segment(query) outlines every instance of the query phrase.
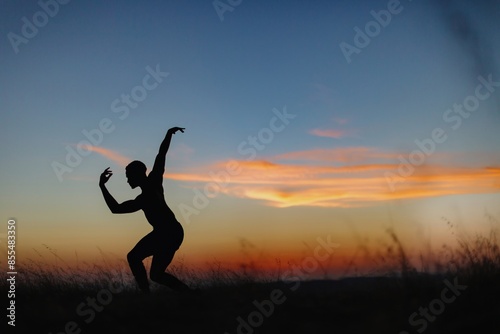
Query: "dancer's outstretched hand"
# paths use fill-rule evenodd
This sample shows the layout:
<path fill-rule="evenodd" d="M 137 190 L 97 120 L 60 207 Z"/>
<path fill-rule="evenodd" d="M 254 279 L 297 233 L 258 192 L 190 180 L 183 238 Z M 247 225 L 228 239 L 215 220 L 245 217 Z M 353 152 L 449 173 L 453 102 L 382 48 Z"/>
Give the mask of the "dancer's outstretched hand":
<path fill-rule="evenodd" d="M 100 176 L 99 185 L 102 186 L 107 182 L 112 175 L 113 174 L 111 170 L 110 172 L 110 167 L 107 167 Z"/>
<path fill-rule="evenodd" d="M 174 134 L 178 131 L 182 131 L 180 132 L 184 133 L 185 128 L 177 127 L 173 127 L 169 129 L 168 132 L 172 134 Z"/>

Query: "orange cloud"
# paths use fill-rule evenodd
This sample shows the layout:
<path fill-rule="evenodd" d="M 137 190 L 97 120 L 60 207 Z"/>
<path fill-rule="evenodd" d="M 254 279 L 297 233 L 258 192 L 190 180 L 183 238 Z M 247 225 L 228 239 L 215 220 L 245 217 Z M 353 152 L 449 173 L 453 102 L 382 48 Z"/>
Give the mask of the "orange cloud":
<path fill-rule="evenodd" d="M 131 159 L 114 151 L 102 147 L 96 146 L 87 146 L 86 149 L 98 153 L 121 166 L 125 166 L 132 161 Z"/>
<path fill-rule="evenodd" d="M 399 179 L 395 191 L 391 191 L 385 173 L 397 171 L 398 164 L 363 164 L 348 166 L 301 165 L 281 164 L 268 161 L 238 161 L 241 172 L 219 182 L 219 192 L 230 196 L 258 200 L 275 207 L 305 206 L 332 207 L 351 207 L 371 205 L 383 201 L 432 197 L 461 194 L 495 193 L 500 191 L 500 168 L 470 168 L 443 166 L 426 166 L 416 170 L 410 177 Z M 210 177 L 210 171 L 216 173 L 224 170 L 225 161 L 206 168 L 203 173 L 169 174 L 170 178 L 194 183 L 193 186 L 202 189 L 206 184 L 217 182 Z"/>
<path fill-rule="evenodd" d="M 189 170 L 182 173 L 170 172 L 163 177 L 184 182 L 190 187 L 202 189 L 209 183 L 216 184 L 220 192 L 229 196 L 263 201 L 267 205 L 278 207 L 305 206 L 328 207 L 351 207 L 372 205 L 384 201 L 421 198 L 461 194 L 500 193 L 500 167 L 460 167 L 441 165 L 429 165 L 416 167 L 413 174 L 405 178 L 398 176 L 397 172 L 399 165 L 393 163 L 398 154 L 365 147 L 355 147 L 326 150 L 321 149 L 306 151 L 292 152 L 272 157 L 267 160 L 249 161 L 231 161 L 238 166 L 238 172 L 230 174 L 226 169 L 230 161 L 223 161 Z M 131 160 L 115 152 L 96 146 L 93 150 L 122 165 L 126 164 Z M 397 187 L 392 192 L 385 174 L 391 171 L 396 177 Z M 289 160 L 301 161 L 300 164 L 278 163 Z M 217 178 L 215 174 L 225 175 Z"/>
<path fill-rule="evenodd" d="M 241 173 L 231 176 L 223 181 L 219 181 L 219 191 L 230 196 L 259 200 L 263 201 L 268 205 L 279 207 L 302 206 L 337 207 L 349 207 L 370 205 L 381 201 L 441 196 L 459 194 L 493 193 L 499 191 L 500 168 L 478 168 L 472 169 L 436 166 L 432 171 L 421 171 L 410 177 L 402 180 L 396 191 L 391 191 L 384 175 L 385 171 L 397 169 L 398 165 L 376 165 L 344 166 L 340 167 L 287 165 L 277 164 L 266 161 L 238 161 L 241 168 Z M 197 187 L 203 188 L 205 184 L 215 182 L 207 171 L 201 174 L 197 173 L 183 174 L 169 174 L 168 178 L 197 183 Z M 214 171 L 218 169 L 208 169 Z"/>

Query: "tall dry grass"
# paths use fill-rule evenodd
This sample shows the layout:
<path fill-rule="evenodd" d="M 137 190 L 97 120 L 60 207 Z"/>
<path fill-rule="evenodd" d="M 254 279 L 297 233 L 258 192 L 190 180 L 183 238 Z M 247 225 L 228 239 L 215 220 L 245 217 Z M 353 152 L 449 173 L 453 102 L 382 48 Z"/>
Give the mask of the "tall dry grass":
<path fill-rule="evenodd" d="M 494 283 L 500 281 L 500 248 L 498 236 L 498 221 L 489 215 L 492 230 L 486 235 L 477 234 L 471 237 L 457 237 L 457 247 L 444 246 L 440 252 L 433 254 L 410 254 L 394 230 L 387 229 L 388 244 L 377 250 L 369 250 L 360 244 L 360 252 L 364 253 L 375 269 L 367 272 L 358 269 L 354 263 L 346 264 L 347 269 L 341 278 L 356 276 L 376 276 L 397 277 L 410 286 L 417 284 L 426 284 L 428 277 L 447 277 L 458 276 L 472 284 Z M 40 291 L 53 291 L 54 293 L 86 289 L 93 290 L 107 286 L 111 281 L 121 285 L 127 290 L 136 291 L 135 283 L 125 260 L 118 256 L 101 252 L 101 258 L 92 263 L 78 260 L 77 252 L 72 265 L 68 264 L 49 245 L 42 245 L 42 249 L 34 249 L 36 257 L 17 265 L 19 284 L 25 293 L 36 293 Z M 188 266 L 181 257 L 169 266 L 168 271 L 186 282 L 190 286 L 201 288 L 232 286 L 246 284 L 279 281 L 281 273 L 289 269 L 276 259 L 277 267 L 274 272 L 262 271 L 257 262 L 250 259 L 240 264 L 239 268 L 230 269 L 219 261 L 214 261 L 207 270 L 199 270 Z M 330 279 L 328 269 L 323 264 L 314 278 Z M 145 264 L 148 269 L 150 265 L 150 259 L 146 259 Z M 7 283 L 2 279 L 0 286 L 5 287 Z M 288 268 L 293 264 L 288 263 Z"/>

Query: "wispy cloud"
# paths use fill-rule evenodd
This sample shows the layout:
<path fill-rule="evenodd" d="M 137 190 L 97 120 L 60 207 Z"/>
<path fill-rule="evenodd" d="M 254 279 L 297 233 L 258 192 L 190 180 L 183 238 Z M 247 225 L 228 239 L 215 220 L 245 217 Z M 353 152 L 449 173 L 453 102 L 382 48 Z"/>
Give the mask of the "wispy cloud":
<path fill-rule="evenodd" d="M 168 152 L 169 156 L 174 158 L 177 159 L 184 159 L 182 160 L 188 159 L 194 154 L 195 150 L 191 147 L 183 143 L 179 143 Z"/>
<path fill-rule="evenodd" d="M 323 137 L 338 139 L 346 137 L 352 137 L 356 135 L 358 131 L 354 129 L 347 129 L 343 127 L 350 121 L 345 118 L 334 117 L 330 120 L 336 123 L 334 127 L 326 128 L 316 128 L 309 131 L 309 134 L 316 136 Z"/>
<path fill-rule="evenodd" d="M 344 125 L 348 123 L 349 121 L 348 119 L 344 118 L 333 117 L 335 118 L 331 119 L 338 124 L 340 125 Z"/>
<path fill-rule="evenodd" d="M 398 154 L 395 152 L 386 152 L 376 148 L 359 146 L 361 147 L 342 147 L 330 149 L 315 149 L 290 152 L 275 156 L 274 159 L 279 161 L 286 160 L 291 160 L 315 162 L 330 162 L 346 164 L 355 164 L 369 161 L 374 162 L 392 159 L 397 159 Z"/>
<path fill-rule="evenodd" d="M 351 130 L 335 129 L 314 129 L 309 131 L 309 133 L 316 136 L 323 137 L 339 139 L 345 137 L 349 137 L 354 135 L 355 131 Z"/>
<path fill-rule="evenodd" d="M 372 164 L 336 167 L 326 166 L 311 166 L 280 164 L 267 161 L 239 161 L 241 172 L 222 185 L 220 191 L 227 195 L 264 201 L 268 205 L 279 207 L 301 206 L 344 207 L 364 206 L 390 200 L 419 198 L 461 194 L 491 193 L 500 191 L 500 168 L 466 168 L 439 166 L 435 166 L 431 169 L 427 167 L 405 180 L 404 184 L 398 190 L 393 192 L 389 190 L 383 173 L 388 170 L 393 170 L 399 166 L 388 164 Z M 203 183 L 213 182 L 207 171 L 200 173 L 176 174 L 169 174 L 169 178 L 201 184 L 192 186 L 202 188 Z M 209 170 L 215 171 L 224 167 L 225 161 L 213 166 Z"/>
<path fill-rule="evenodd" d="M 97 146 L 88 146 L 87 149 L 94 152 L 98 153 L 105 157 L 121 166 L 125 166 L 132 161 L 131 159 L 115 151 L 107 149 L 103 147 Z"/>
<path fill-rule="evenodd" d="M 395 162 L 400 153 L 386 152 L 375 148 L 363 147 L 352 148 L 320 149 L 292 152 L 271 157 L 266 160 L 252 161 L 237 161 L 240 172 L 227 178 L 219 184 L 219 191 L 229 196 L 262 201 L 267 205 L 278 207 L 305 206 L 328 207 L 347 207 L 368 206 L 385 201 L 407 199 L 425 198 L 449 195 L 491 193 L 500 192 L 500 167 L 465 167 L 444 165 L 440 164 L 421 166 L 394 191 L 389 190 L 384 172 L 397 170 L 398 166 Z M 208 182 L 215 182 L 210 174 L 224 171 L 229 161 L 219 161 L 212 164 L 197 167 L 178 173 L 171 171 L 163 177 L 184 182 L 189 187 L 202 189 Z M 94 151 L 122 165 L 129 163 L 129 159 L 120 154 L 104 148 L 94 148 Z"/>

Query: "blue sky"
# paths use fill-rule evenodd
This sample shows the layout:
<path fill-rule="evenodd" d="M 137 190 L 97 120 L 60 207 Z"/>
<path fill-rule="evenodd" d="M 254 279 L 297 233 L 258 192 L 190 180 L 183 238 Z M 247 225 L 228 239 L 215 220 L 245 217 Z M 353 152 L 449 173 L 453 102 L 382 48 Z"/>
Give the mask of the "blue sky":
<path fill-rule="evenodd" d="M 257 159 L 272 160 L 281 154 L 318 149 L 328 150 L 366 147 L 390 153 L 415 150 L 415 140 L 428 138 L 436 126 L 448 130 L 449 139 L 437 147 L 437 154 L 457 153 L 452 161 L 436 155 L 433 159 L 453 165 L 482 167 L 498 165 L 499 95 L 482 102 L 478 110 L 454 132 L 443 120 L 444 112 L 474 92 L 478 75 L 491 75 L 499 82 L 500 32 L 498 4 L 489 0 L 476 5 L 471 1 L 457 1 L 448 7 L 432 5 L 430 1 L 401 1 L 402 11 L 348 63 L 339 46 L 341 42 L 354 43 L 354 26 L 362 27 L 373 19 L 369 11 L 387 9 L 388 1 L 244 1 L 232 11 L 225 12 L 221 22 L 211 1 L 170 2 L 158 1 L 72 1 L 59 7 L 59 12 L 15 53 L 8 37 L 10 31 L 21 35 L 22 17 L 32 18 L 42 8 L 34 1 L 1 1 L 0 115 L 2 215 L 21 216 L 33 223 L 39 218 L 48 224 L 63 223 L 75 206 L 75 201 L 82 201 L 89 205 L 75 210 L 105 214 L 95 184 L 102 169 L 111 166 L 117 171 L 115 187 L 124 200 L 133 193 L 119 182 L 123 179 L 122 166 L 94 152 L 60 182 L 51 166 L 54 161 L 64 163 L 67 145 L 75 145 L 85 138 L 81 131 L 95 129 L 103 118 L 109 118 L 116 128 L 104 137 L 100 146 L 131 159 L 140 159 L 150 166 L 166 130 L 173 125 L 187 127 L 187 133 L 176 135 L 172 146 L 173 156 L 166 164 L 175 172 L 207 173 L 216 162 L 242 158 L 237 146 L 269 125 L 275 107 L 297 116 L 259 154 Z M 170 73 L 123 121 L 110 108 L 113 101 L 142 83 L 148 67 Z M 189 199 L 192 185 L 169 198 L 176 203 Z M 314 130 L 337 132 L 337 138 L 314 135 Z M 229 195 L 223 208 L 235 205 Z M 465 22 L 449 13 L 465 14 Z M 183 188 L 182 181 L 166 181 Z M 394 155 L 387 163 L 398 163 Z"/>

